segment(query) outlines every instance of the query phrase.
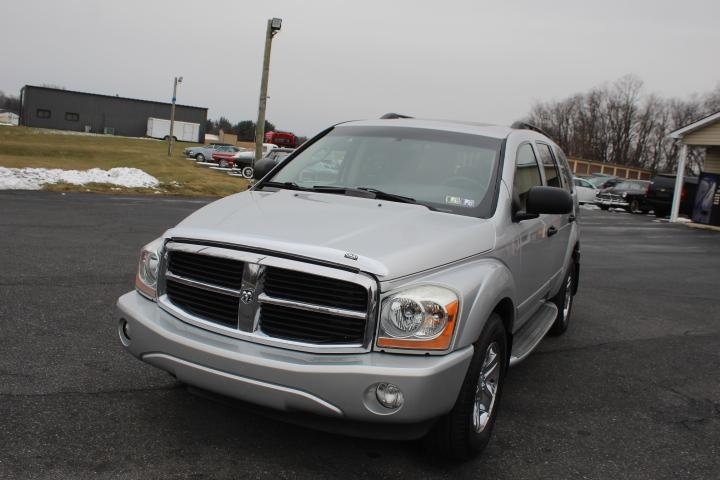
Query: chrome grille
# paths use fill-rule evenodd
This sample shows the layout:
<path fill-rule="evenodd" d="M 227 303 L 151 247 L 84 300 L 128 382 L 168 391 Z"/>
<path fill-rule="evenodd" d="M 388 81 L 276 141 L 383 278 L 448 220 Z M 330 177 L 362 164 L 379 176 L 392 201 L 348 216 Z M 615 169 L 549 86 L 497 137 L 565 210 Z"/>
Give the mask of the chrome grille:
<path fill-rule="evenodd" d="M 191 286 L 169 279 L 166 281 L 166 293 L 171 301 L 178 306 L 206 320 L 215 322 L 232 327 L 236 327 L 238 323 L 238 312 L 239 298 L 235 296 L 214 292 Z"/>
<path fill-rule="evenodd" d="M 178 251 L 174 251 L 168 253 L 168 271 L 179 276 L 189 279 L 233 289 L 240 289 L 242 280 L 243 270 L 243 262 L 235 260 L 224 258 Z"/>
<path fill-rule="evenodd" d="M 374 332 L 377 282 L 367 275 L 331 267 L 263 254 L 240 251 L 226 246 L 200 245 L 171 241 L 166 244 L 161 267 L 158 303 L 162 308 L 184 321 L 218 333 L 259 343 L 306 351 L 336 353 L 370 351 Z"/>
<path fill-rule="evenodd" d="M 270 304 L 262 305 L 260 324 L 263 332 L 271 336 L 293 340 L 315 343 L 328 344 L 344 344 L 361 342 L 364 334 L 365 324 L 365 318 L 361 319 L 308 311 L 294 308 Z"/>
<path fill-rule="evenodd" d="M 264 286 L 264 292 L 271 297 L 279 298 L 351 310 L 363 311 L 367 310 L 368 297 L 366 289 L 358 284 L 296 271 L 270 267 L 265 270 L 263 282 Z"/>

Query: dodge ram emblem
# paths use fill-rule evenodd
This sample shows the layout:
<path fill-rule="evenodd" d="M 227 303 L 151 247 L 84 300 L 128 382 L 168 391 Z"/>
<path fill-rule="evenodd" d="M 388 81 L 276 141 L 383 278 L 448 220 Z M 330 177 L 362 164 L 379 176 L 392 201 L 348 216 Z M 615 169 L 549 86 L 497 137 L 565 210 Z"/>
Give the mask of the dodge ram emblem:
<path fill-rule="evenodd" d="M 244 304 L 249 304 L 253 301 L 254 291 L 251 289 L 245 289 L 241 291 L 240 299 Z"/>

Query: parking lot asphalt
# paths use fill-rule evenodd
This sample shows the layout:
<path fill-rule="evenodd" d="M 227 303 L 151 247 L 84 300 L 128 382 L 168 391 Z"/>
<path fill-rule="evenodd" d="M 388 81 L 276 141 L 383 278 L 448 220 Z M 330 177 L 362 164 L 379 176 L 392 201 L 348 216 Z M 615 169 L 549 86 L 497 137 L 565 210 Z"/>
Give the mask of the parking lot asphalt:
<path fill-rule="evenodd" d="M 509 372 L 494 437 L 482 457 L 462 464 L 446 464 L 424 453 L 419 444 L 353 439 L 292 426 L 192 395 L 169 376 L 125 354 L 117 337 L 114 304 L 118 296 L 131 289 L 139 248 L 203 204 L 204 200 L 39 192 L 0 192 L 0 478 L 453 478 L 553 479 L 568 478 L 719 478 L 720 467 L 720 234 L 655 221 L 653 216 L 582 210 L 582 280 L 569 331 L 560 338 L 545 338 L 538 351 Z"/>

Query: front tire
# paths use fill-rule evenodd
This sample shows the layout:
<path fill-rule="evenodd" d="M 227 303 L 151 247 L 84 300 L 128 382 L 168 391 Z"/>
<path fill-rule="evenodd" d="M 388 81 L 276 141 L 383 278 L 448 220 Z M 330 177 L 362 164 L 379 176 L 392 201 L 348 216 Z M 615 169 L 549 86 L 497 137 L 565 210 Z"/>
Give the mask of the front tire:
<path fill-rule="evenodd" d="M 501 395 L 508 362 L 508 343 L 505 329 L 500 316 L 494 312 L 490 317 L 480 337 L 474 344 L 474 354 L 454 408 L 446 415 L 440 419 L 426 438 L 426 446 L 428 453 L 441 458 L 468 459 L 481 453 L 488 444 L 498 413 Z"/>
<path fill-rule="evenodd" d="M 221 159 L 219 163 L 219 167 L 223 168 L 227 168 L 228 166 L 229 165 L 227 160 L 223 159 Z"/>
<path fill-rule="evenodd" d="M 249 167 L 244 167 L 241 172 L 243 177 L 247 179 L 252 179 L 253 177 L 254 172 L 253 168 L 248 166 Z"/>
<path fill-rule="evenodd" d="M 196 161 L 200 162 L 204 162 L 205 160 L 204 154 L 200 153 L 195 156 Z"/>
<path fill-rule="evenodd" d="M 575 264 L 572 263 L 564 280 L 563 285 L 559 292 L 551 300 L 556 306 L 558 310 L 556 318 L 548 333 L 549 335 L 556 336 L 563 334 L 567 330 L 571 316 L 574 297 L 574 293 L 576 278 L 576 271 Z"/>
<path fill-rule="evenodd" d="M 629 208 L 629 212 L 631 213 L 635 213 L 639 211 L 640 211 L 640 204 L 639 200 L 635 199 L 633 199 L 630 203 Z"/>

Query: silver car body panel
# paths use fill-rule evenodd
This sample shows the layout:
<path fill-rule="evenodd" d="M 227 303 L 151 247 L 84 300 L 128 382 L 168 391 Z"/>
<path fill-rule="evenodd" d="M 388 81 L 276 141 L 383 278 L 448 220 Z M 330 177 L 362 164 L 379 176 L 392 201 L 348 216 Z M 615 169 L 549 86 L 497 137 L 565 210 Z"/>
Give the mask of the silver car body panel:
<path fill-rule="evenodd" d="M 128 322 L 132 336 L 126 348 L 138 358 L 170 372 L 181 381 L 232 397 L 285 411 L 304 411 L 326 416 L 365 421 L 385 421 L 397 423 L 417 423 L 447 413 L 453 406 L 473 353 L 472 346 L 443 356 L 408 356 L 376 352 L 361 354 L 318 354 L 284 349 L 238 340 L 181 322 L 136 292 L 131 292 L 118 299 L 119 315 Z M 373 387 L 380 382 L 390 382 L 400 387 L 407 400 L 398 410 L 390 411 L 377 404 Z"/>
<path fill-rule="evenodd" d="M 355 122 L 351 125 L 440 129 L 505 139 L 495 211 L 486 219 L 432 211 L 423 206 L 347 196 L 281 189 L 277 191 L 252 190 L 224 198 L 200 209 L 164 234 L 166 241 L 208 242 L 232 246 L 233 255 L 252 255 L 256 264 L 281 257 L 301 269 L 310 264 L 352 275 L 365 275 L 377 282 L 376 312 L 387 296 L 411 286 L 423 284 L 438 285 L 454 290 L 460 299 L 459 318 L 449 350 L 437 352 L 380 349 L 366 345 L 356 351 L 339 349 L 321 353 L 301 346 L 234 334 L 192 320 L 169 307 L 160 294 L 159 306 L 132 292 L 119 300 L 120 315 L 132 322 L 133 339 L 127 347 L 134 355 L 211 390 L 252 401 L 272 403 L 273 408 L 304 410 L 331 416 L 340 413 L 346 418 L 377 420 L 382 412 L 362 404 L 373 381 L 399 382 L 407 400 L 423 394 L 428 401 L 403 407 L 391 421 L 413 422 L 443 414 L 452 408 L 472 355 L 473 346 L 490 315 L 501 303 L 512 306 L 505 325 L 513 332 L 545 332 L 548 318 L 538 328 L 534 322 L 540 313 L 547 317 L 549 301 L 560 289 L 579 244 L 577 194 L 573 186 L 574 210 L 570 215 L 544 215 L 520 222 L 512 222 L 512 187 L 514 183 L 516 153 L 520 145 L 530 143 L 537 154 L 537 141 L 557 147 L 544 136 L 532 131 L 465 123 L 428 120 L 397 119 Z M 522 338 L 531 350 L 539 342 L 539 338 Z M 255 396 L 259 393 L 272 396 L 272 400 Z M 546 183 L 544 168 L 540 168 L 542 179 Z M 549 236 L 551 226 L 558 232 Z"/>

